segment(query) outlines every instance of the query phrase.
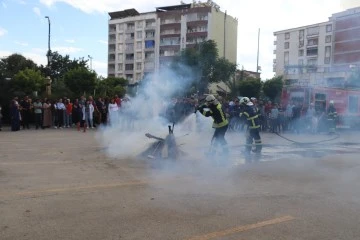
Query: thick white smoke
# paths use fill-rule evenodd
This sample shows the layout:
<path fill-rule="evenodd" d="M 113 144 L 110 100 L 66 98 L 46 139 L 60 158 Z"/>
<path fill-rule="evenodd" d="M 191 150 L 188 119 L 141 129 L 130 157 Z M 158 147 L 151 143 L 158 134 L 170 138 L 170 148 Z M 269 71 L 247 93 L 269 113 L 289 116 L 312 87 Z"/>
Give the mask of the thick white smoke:
<path fill-rule="evenodd" d="M 102 144 L 108 155 L 118 159 L 135 158 L 142 152 L 148 148 L 156 140 L 146 138 L 144 134 L 149 133 L 161 138 L 165 138 L 168 133 L 168 125 L 172 126 L 172 122 L 163 117 L 167 106 L 172 104 L 173 97 L 180 96 L 189 89 L 195 78 L 190 68 L 181 65 L 182 72 L 181 77 L 169 68 L 163 69 L 160 72 L 149 75 L 145 80 L 146 84 L 139 89 L 138 94 L 127 102 L 123 102 L 119 114 L 119 121 L 103 128 L 98 132 L 97 137 L 98 141 Z M 197 125 L 201 125 L 204 130 L 211 131 L 211 119 L 207 119 L 203 117 L 192 114 L 183 121 L 183 123 L 175 125 L 174 132 L 175 137 L 180 137 L 180 144 L 185 141 L 187 146 L 183 145 L 185 149 L 188 146 L 194 147 L 196 139 L 198 140 L 196 129 Z"/>

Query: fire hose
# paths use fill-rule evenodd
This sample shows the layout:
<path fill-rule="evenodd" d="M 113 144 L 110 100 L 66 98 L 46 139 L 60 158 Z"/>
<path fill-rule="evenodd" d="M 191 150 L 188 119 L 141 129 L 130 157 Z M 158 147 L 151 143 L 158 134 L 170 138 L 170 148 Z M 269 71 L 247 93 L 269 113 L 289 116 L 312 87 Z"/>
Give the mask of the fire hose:
<path fill-rule="evenodd" d="M 274 133 L 281 138 L 282 138 L 290 142 L 301 145 L 320 144 L 318 143 L 320 143 L 332 141 L 338 139 L 340 136 L 339 132 L 338 134 L 337 132 L 333 138 L 318 141 L 310 142 L 299 142 L 288 138 L 278 133 Z"/>

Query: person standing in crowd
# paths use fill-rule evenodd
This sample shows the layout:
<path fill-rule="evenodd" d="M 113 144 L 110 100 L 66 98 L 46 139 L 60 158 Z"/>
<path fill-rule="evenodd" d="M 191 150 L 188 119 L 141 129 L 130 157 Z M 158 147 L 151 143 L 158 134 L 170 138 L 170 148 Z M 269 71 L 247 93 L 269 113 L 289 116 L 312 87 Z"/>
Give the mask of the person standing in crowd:
<path fill-rule="evenodd" d="M 40 100 L 41 99 L 36 99 L 35 103 L 33 104 L 34 108 L 35 118 L 35 124 L 37 130 L 39 127 L 43 128 L 42 117 L 43 106 Z"/>
<path fill-rule="evenodd" d="M 72 110 L 73 106 L 71 102 L 70 103 L 70 99 L 67 99 L 65 102 L 66 113 L 65 116 L 65 126 L 66 128 L 70 128 L 72 125 Z"/>
<path fill-rule="evenodd" d="M 57 102 L 54 100 L 51 105 L 52 119 L 52 126 L 56 129 L 58 125 L 58 119 L 57 106 Z"/>
<path fill-rule="evenodd" d="M 23 129 L 28 128 L 26 129 L 30 129 L 29 122 L 30 122 L 31 112 L 31 104 L 28 96 L 25 96 L 23 100 L 20 104 L 20 108 L 22 116 L 22 123 Z"/>
<path fill-rule="evenodd" d="M 292 116 L 293 129 L 295 133 L 300 134 L 301 125 L 300 121 L 301 115 L 302 105 L 301 107 L 301 102 L 297 102 L 293 108 L 292 109 Z"/>
<path fill-rule="evenodd" d="M 106 122 L 106 107 L 105 103 L 101 97 L 99 97 L 97 103 L 96 101 L 97 108 L 99 112 L 100 118 L 100 124 L 105 124 Z"/>
<path fill-rule="evenodd" d="M 0 131 L 2 131 L 2 119 L 3 117 L 2 112 L 2 108 L 0 104 Z"/>
<path fill-rule="evenodd" d="M 52 103 L 51 105 L 50 100 L 47 99 L 44 103 L 43 106 L 43 127 L 48 128 L 50 128 L 52 124 L 52 112 L 51 107 L 52 109 Z"/>
<path fill-rule="evenodd" d="M 84 128 L 90 128 L 86 126 L 88 126 L 92 129 L 94 128 L 93 125 L 93 117 L 94 109 L 93 105 L 88 99 L 82 109 L 83 119 L 85 122 Z"/>
<path fill-rule="evenodd" d="M 270 115 L 271 131 L 273 133 L 277 133 L 278 127 L 279 123 L 278 125 L 279 120 L 278 122 L 279 114 L 279 110 L 277 104 L 274 104 L 272 109 L 271 110 Z"/>
<path fill-rule="evenodd" d="M 66 109 L 64 104 L 62 100 L 63 99 L 59 99 L 58 103 L 56 105 L 57 110 L 58 124 L 58 128 L 60 128 L 60 130 L 63 126 L 64 128 L 64 113 Z"/>
<path fill-rule="evenodd" d="M 73 105 L 73 113 L 72 115 L 73 119 L 72 119 L 74 124 L 75 123 L 77 127 L 77 130 L 80 131 L 81 124 L 83 117 L 82 110 L 82 106 L 80 104 L 78 99 L 75 99 L 75 101 Z"/>
<path fill-rule="evenodd" d="M 20 129 L 20 125 L 21 115 L 19 110 L 19 106 L 17 100 L 13 100 L 11 103 L 10 109 L 11 123 L 11 131 L 19 131 Z"/>
<path fill-rule="evenodd" d="M 113 126 L 117 124 L 118 123 L 119 113 L 119 108 L 115 100 L 115 98 L 113 98 L 109 104 L 108 109 L 108 120 L 110 125 Z"/>

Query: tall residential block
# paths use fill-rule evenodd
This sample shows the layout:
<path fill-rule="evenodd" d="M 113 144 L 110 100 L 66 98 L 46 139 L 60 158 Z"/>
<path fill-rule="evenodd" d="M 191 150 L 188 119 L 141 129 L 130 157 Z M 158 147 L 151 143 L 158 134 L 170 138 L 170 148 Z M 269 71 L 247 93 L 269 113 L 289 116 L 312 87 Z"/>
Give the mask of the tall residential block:
<path fill-rule="evenodd" d="M 275 38 L 274 44 L 276 48 L 273 52 L 276 56 L 273 63 L 273 71 L 278 75 L 284 75 L 286 83 L 302 85 L 338 85 L 344 82 L 353 68 L 360 68 L 360 8 L 354 8 L 342 12 L 333 14 L 328 21 L 311 25 L 274 32 Z"/>
<path fill-rule="evenodd" d="M 147 73 L 158 71 L 162 66 L 166 65 L 185 48 L 195 47 L 197 43 L 212 39 L 217 43 L 220 57 L 224 57 L 230 61 L 236 64 L 237 54 L 237 19 L 230 16 L 220 10 L 218 5 L 210 1 L 203 3 L 183 4 L 174 6 L 158 7 L 154 12 L 140 13 L 134 9 L 127 10 L 109 13 L 110 17 L 109 24 L 108 76 L 124 77 L 132 83 L 138 82 L 145 77 Z"/>

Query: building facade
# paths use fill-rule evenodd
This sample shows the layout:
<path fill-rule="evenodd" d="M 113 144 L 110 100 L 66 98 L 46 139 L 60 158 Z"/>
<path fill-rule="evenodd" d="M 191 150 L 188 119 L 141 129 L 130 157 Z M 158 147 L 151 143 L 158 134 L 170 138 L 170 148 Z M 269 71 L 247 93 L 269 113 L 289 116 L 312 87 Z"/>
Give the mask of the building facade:
<path fill-rule="evenodd" d="M 337 13 L 332 15 L 327 22 L 319 23 L 311 25 L 275 32 L 275 39 L 274 44 L 276 48 L 274 51 L 275 57 L 273 64 L 273 70 L 277 76 L 283 75 L 285 79 L 285 83 L 305 86 L 310 85 L 340 85 L 345 81 L 351 70 L 350 66 L 358 66 L 360 63 L 360 8 L 356 8 Z"/>
<path fill-rule="evenodd" d="M 157 71 L 162 67 L 170 63 L 173 57 L 179 54 L 181 50 L 186 48 L 195 47 L 197 43 L 211 39 L 216 42 L 219 50 L 219 56 L 223 57 L 236 64 L 237 40 L 237 20 L 223 12 L 220 11 L 218 5 L 210 1 L 203 3 L 184 4 L 175 6 L 159 7 L 154 12 L 144 13 L 140 13 L 133 9 L 110 13 L 109 28 L 108 71 L 108 76 L 121 77 L 128 79 L 131 85 L 141 80 L 149 73 Z"/>

